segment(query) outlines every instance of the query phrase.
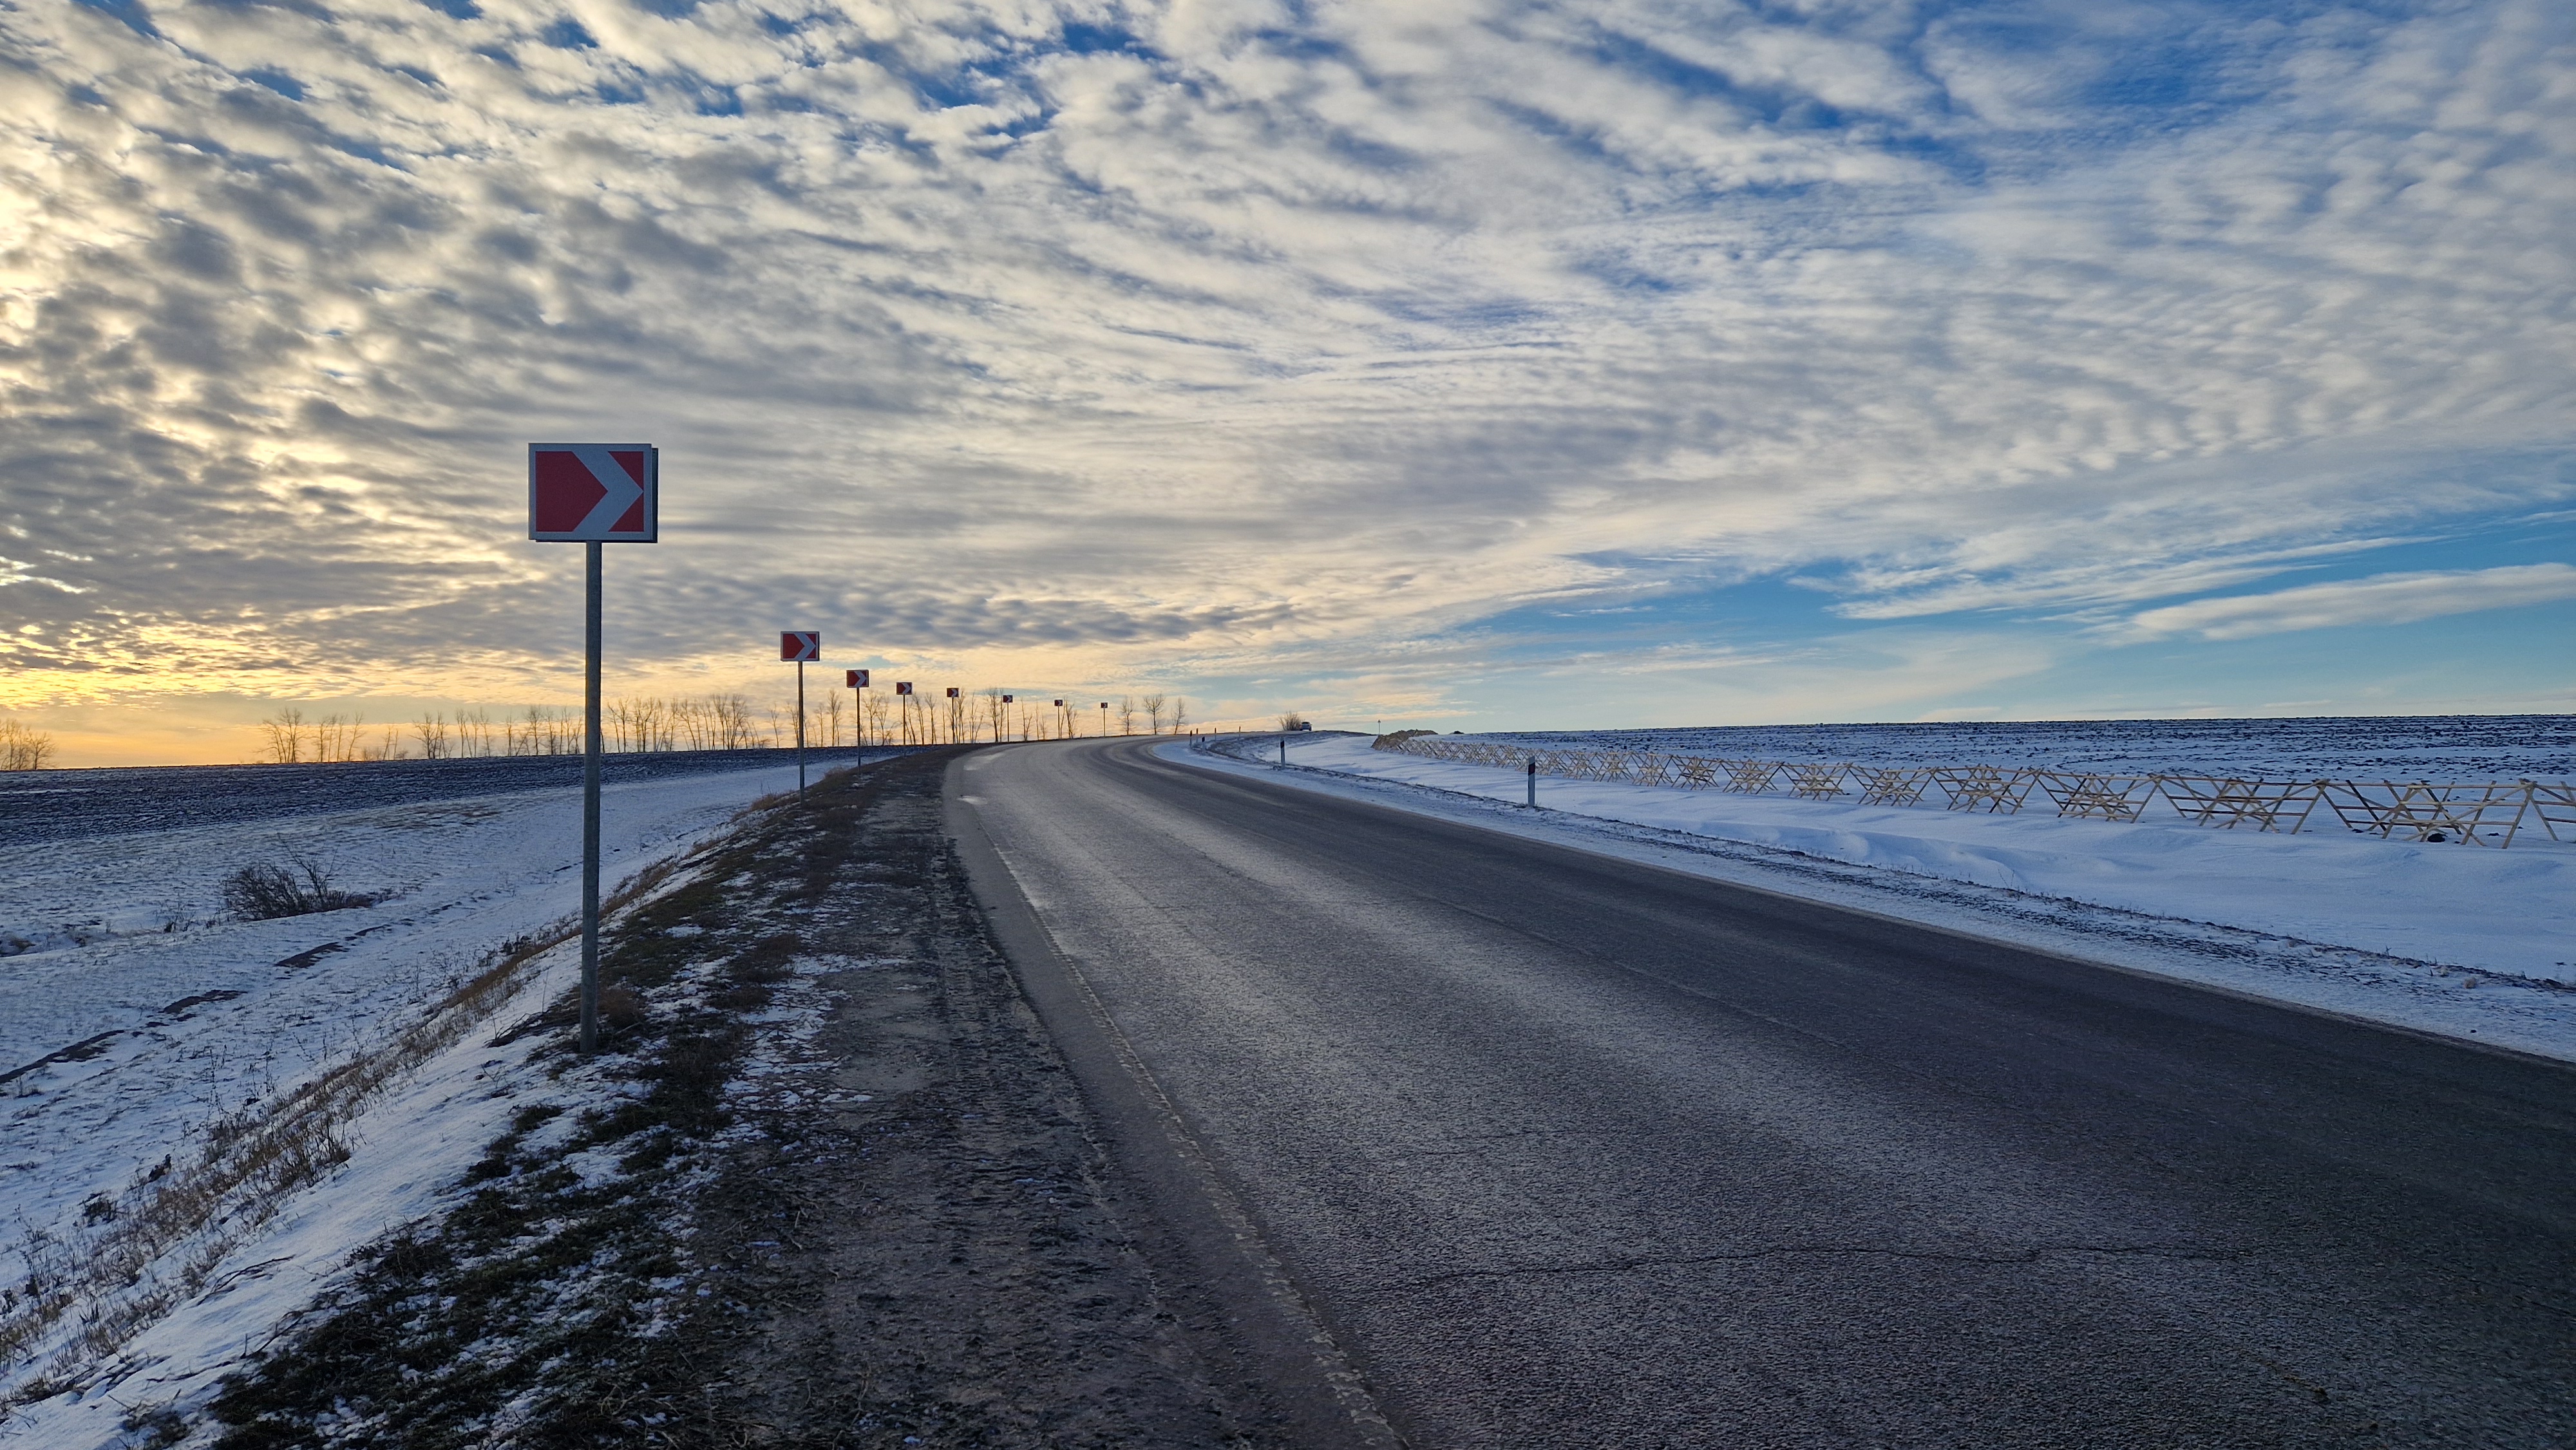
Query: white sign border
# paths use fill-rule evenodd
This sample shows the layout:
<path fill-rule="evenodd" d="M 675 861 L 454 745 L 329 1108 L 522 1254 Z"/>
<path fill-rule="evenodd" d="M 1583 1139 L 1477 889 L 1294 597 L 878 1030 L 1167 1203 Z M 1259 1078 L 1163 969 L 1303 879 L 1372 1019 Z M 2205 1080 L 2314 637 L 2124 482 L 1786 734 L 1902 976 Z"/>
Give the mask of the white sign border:
<path fill-rule="evenodd" d="M 528 537 L 531 541 L 546 542 L 654 543 L 658 541 L 658 494 L 659 452 L 657 445 L 637 442 L 603 443 L 545 442 L 528 444 Z M 536 455 L 542 451 L 570 451 L 581 449 L 595 449 L 611 451 L 640 451 L 645 455 L 644 522 L 642 533 L 622 533 L 597 538 L 578 531 L 539 532 L 535 526 L 537 510 Z"/>

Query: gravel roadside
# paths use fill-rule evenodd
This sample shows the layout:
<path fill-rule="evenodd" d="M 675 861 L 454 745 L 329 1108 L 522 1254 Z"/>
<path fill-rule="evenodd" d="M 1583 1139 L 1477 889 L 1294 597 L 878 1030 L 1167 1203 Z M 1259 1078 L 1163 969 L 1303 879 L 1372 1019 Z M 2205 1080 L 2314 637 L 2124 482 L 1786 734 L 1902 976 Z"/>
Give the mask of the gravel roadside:
<path fill-rule="evenodd" d="M 213 1402 L 214 1423 L 168 1423 L 163 1444 L 216 1436 L 222 1445 L 1251 1446 L 1285 1443 L 1276 1414 L 1221 1322 L 1162 1272 L 1149 1217 L 1106 1156 L 1081 1094 L 987 933 L 941 823 L 942 751 L 833 776 L 803 807 L 773 806 L 616 920 L 604 964 L 614 1050 L 589 1065 L 558 1051 L 549 1085 L 472 1174 L 477 1186 L 456 1212 L 370 1247 L 343 1286 Z M 560 1006 L 516 1030 L 561 1033 Z"/>

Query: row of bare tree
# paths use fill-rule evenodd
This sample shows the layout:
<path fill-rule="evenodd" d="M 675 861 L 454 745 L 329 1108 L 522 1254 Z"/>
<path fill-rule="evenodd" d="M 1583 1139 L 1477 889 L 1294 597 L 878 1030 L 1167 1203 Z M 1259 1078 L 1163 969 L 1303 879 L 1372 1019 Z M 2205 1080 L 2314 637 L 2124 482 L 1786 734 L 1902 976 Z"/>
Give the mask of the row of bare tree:
<path fill-rule="evenodd" d="M 1181 733 L 1189 725 L 1186 699 L 1166 694 L 1122 695 L 1113 701 L 1026 701 L 996 688 L 950 693 L 942 686 L 939 694 L 898 695 L 878 690 L 858 692 L 862 714 L 853 713 L 852 730 L 863 730 L 866 744 L 940 744 L 1060 739 L 1086 735 L 1135 734 L 1141 717 L 1148 734 Z M 840 713 L 837 698 L 828 701 L 824 734 L 809 734 L 808 740 L 841 743 Z"/>
<path fill-rule="evenodd" d="M 822 690 L 807 715 L 805 739 L 815 745 L 935 744 L 1067 738 L 1084 735 L 1183 733 L 1190 721 L 1185 698 L 1167 694 L 1121 695 L 1110 701 L 1056 703 L 1017 699 L 996 688 L 949 693 L 900 695 L 882 689 L 854 692 L 856 704 L 846 703 L 838 690 Z M 530 706 L 495 716 L 482 707 L 425 713 L 411 722 L 370 727 L 360 712 L 309 717 L 298 707 L 283 707 L 262 723 L 264 762 L 280 764 L 570 754 L 583 749 L 580 713 L 567 707 Z M 604 744 L 615 752 L 783 748 L 797 738 L 793 704 L 758 710 L 740 693 L 693 697 L 625 697 L 609 702 L 603 712 Z M 14 726 L 0 722 L 0 762 L 16 758 L 8 753 Z"/>
<path fill-rule="evenodd" d="M 259 725 L 263 733 L 262 762 L 284 764 L 560 754 L 578 752 L 582 745 L 579 713 L 556 707 L 527 706 L 516 717 L 505 713 L 496 719 L 482 707 L 447 712 L 426 712 L 412 722 L 369 727 L 362 711 L 309 718 L 299 707 L 283 707 Z"/>

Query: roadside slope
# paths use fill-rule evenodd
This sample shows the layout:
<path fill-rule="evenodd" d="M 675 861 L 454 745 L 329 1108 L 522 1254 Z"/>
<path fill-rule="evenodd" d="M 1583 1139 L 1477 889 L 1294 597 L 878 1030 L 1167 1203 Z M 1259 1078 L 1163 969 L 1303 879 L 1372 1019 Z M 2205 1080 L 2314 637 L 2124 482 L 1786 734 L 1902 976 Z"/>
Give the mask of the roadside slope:
<path fill-rule="evenodd" d="M 159 1368 L 24 1407 L 15 1433 L 50 1450 L 126 1444 L 481 1446 L 1255 1446 L 1272 1444 L 1259 1391 L 1237 1376 L 1220 1328 L 1174 1313 L 1078 1096 L 983 930 L 941 826 L 941 757 L 924 755 L 833 777 L 803 807 L 778 799 L 668 874 L 611 921 L 605 963 L 608 1048 L 588 1062 L 568 1050 L 568 1002 L 490 1039 L 485 1064 L 461 1083 L 503 1127 L 427 1213 L 341 1245 L 347 1266 L 285 1322 L 221 1337 L 222 1289 L 174 1315 Z M 324 1209 L 350 1182 L 334 1178 L 310 1195 Z"/>

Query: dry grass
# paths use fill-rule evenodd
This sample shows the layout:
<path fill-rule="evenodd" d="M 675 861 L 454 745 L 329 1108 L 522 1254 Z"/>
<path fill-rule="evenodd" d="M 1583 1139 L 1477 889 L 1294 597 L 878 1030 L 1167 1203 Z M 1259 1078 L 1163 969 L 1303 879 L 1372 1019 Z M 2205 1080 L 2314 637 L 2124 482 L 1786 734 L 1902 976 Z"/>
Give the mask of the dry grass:
<path fill-rule="evenodd" d="M 227 1116 L 212 1125 L 198 1161 L 175 1169 L 168 1161 L 103 1212 L 92 1209 L 76 1242 L 34 1230 L 20 1246 L 32 1270 L 22 1284 L 0 1292 L 0 1361 L 16 1362 L 40 1350 L 68 1318 L 75 1328 L 54 1347 L 44 1375 L 20 1392 L 21 1402 L 48 1396 L 207 1284 L 226 1255 L 275 1216 L 291 1193 L 316 1181 L 348 1158 L 348 1127 L 387 1086 L 461 1040 L 508 1003 L 534 974 L 543 954 L 579 934 L 577 925 L 560 923 L 537 936 L 507 943 L 421 1020 L 383 1045 L 338 1064 L 276 1102 Z"/>
<path fill-rule="evenodd" d="M 311 857 L 297 856 L 284 865 L 266 862 L 247 864 L 226 877 L 220 885 L 225 911 L 244 921 L 276 919 L 375 904 L 381 897 L 337 889 L 330 873 Z"/>

